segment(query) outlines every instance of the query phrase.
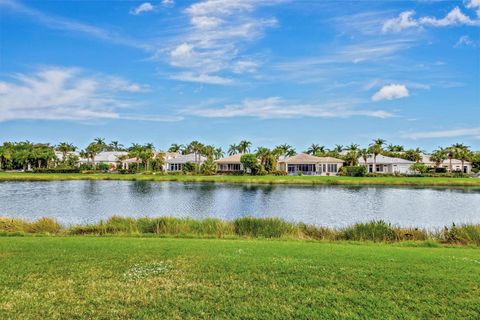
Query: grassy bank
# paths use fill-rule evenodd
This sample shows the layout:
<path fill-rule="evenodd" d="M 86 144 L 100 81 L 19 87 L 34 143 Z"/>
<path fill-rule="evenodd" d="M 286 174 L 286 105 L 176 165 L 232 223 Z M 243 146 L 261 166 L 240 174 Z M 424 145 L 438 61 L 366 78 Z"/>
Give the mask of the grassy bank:
<path fill-rule="evenodd" d="M 192 238 L 271 238 L 301 240 L 344 241 L 402 242 L 407 241 L 421 241 L 430 246 L 436 246 L 440 244 L 461 245 L 475 245 L 480 246 L 480 225 L 470 225 L 452 226 L 435 232 L 423 230 L 418 228 L 403 228 L 381 221 L 374 221 L 363 223 L 359 223 L 343 228 L 335 228 L 321 227 L 299 223 L 290 223 L 277 218 L 258 218 L 248 217 L 238 218 L 232 221 L 225 221 L 213 218 L 198 220 L 187 218 L 162 217 L 154 218 L 133 218 L 114 216 L 107 220 L 94 224 L 63 227 L 54 220 L 49 218 L 42 218 L 35 221 L 28 221 L 16 218 L 0 217 L 0 236 L 10 236 L 32 234 L 65 235 L 101 235 L 154 236 Z"/>
<path fill-rule="evenodd" d="M 310 242 L 252 240 L 184 239 L 133 238 L 122 237 L 28 237 L 0 238 L 0 319 L 284 319 L 478 319 L 480 315 L 480 262 L 478 249 L 466 248 L 432 248 L 410 247 L 379 244 L 338 244 Z"/>
<path fill-rule="evenodd" d="M 476 178 L 457 178 L 435 177 L 343 177 L 333 176 L 331 177 L 325 176 L 223 176 L 168 175 L 117 174 L 113 173 L 84 174 L 80 173 L 71 174 L 41 173 L 26 173 L 0 172 L 0 181 L 39 181 L 62 180 L 115 180 L 148 181 L 169 181 L 192 182 L 210 182 L 233 183 L 272 184 L 298 184 L 321 185 L 400 185 L 423 186 L 480 186 L 480 179 Z"/>

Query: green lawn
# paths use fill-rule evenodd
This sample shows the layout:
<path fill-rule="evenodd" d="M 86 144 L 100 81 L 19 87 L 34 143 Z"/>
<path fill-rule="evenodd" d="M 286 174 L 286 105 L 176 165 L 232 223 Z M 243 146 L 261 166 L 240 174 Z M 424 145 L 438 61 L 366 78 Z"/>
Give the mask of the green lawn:
<path fill-rule="evenodd" d="M 381 244 L 359 244 L 288 241 L 177 239 L 108 237 L 0 237 L 0 319 L 183 319 L 187 318 L 286 319 L 480 319 L 480 250 L 476 248 L 434 248 L 410 247 Z"/>
<path fill-rule="evenodd" d="M 334 176 L 330 177 L 324 176 L 203 176 L 181 175 L 152 175 L 130 174 L 116 174 L 112 173 L 102 174 L 52 174 L 0 172 L 0 181 L 34 181 L 63 180 L 134 180 L 157 181 L 210 182 L 242 183 L 277 184 L 301 184 L 336 185 L 398 185 L 453 186 L 480 186 L 480 179 L 474 178 L 410 177 L 340 177 Z"/>

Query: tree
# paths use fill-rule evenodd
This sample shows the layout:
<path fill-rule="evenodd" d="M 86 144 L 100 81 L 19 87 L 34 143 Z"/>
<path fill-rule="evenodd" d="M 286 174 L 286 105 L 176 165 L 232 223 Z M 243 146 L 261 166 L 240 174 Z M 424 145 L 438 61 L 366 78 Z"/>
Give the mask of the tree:
<path fill-rule="evenodd" d="M 306 151 L 306 153 L 312 155 L 316 155 L 323 154 L 325 151 L 325 147 L 318 144 L 312 144 Z"/>
<path fill-rule="evenodd" d="M 57 151 L 61 152 L 62 154 L 62 162 L 65 162 L 67 157 L 67 154 L 76 150 L 77 149 L 74 145 L 70 143 L 62 142 L 57 147 Z"/>
<path fill-rule="evenodd" d="M 386 149 L 390 152 L 402 152 L 404 151 L 404 147 L 400 145 L 395 145 L 391 144 L 386 147 Z"/>
<path fill-rule="evenodd" d="M 117 141 L 111 141 L 107 147 L 106 145 L 106 150 L 109 151 L 125 151 L 124 145 L 120 143 Z"/>
<path fill-rule="evenodd" d="M 469 147 L 461 143 L 457 143 L 450 146 L 452 147 L 446 148 L 448 149 L 448 153 L 450 172 L 452 172 L 452 159 L 455 158 L 462 161 L 462 171 L 464 167 L 464 162 L 468 159 L 470 155 L 470 151 Z"/>
<path fill-rule="evenodd" d="M 418 173 L 423 174 L 427 172 L 428 170 L 428 166 L 422 163 L 415 163 L 410 166 L 410 170 L 411 170 Z"/>
<path fill-rule="evenodd" d="M 370 150 L 367 148 L 362 148 L 364 149 L 360 149 L 358 153 L 360 157 L 364 160 L 365 165 L 367 168 L 367 161 L 371 154 Z"/>
<path fill-rule="evenodd" d="M 254 175 L 260 170 L 260 165 L 257 158 L 255 154 L 243 154 L 240 159 L 241 164 L 242 164 L 245 171 Z"/>
<path fill-rule="evenodd" d="M 335 153 L 340 153 L 344 150 L 344 146 L 343 145 L 339 145 L 337 143 L 332 151 L 337 152 Z"/>
<path fill-rule="evenodd" d="M 407 160 L 413 161 L 418 163 L 419 162 L 422 160 L 422 153 L 423 153 L 421 149 L 417 148 L 418 149 L 410 149 L 404 152 L 406 153 L 403 154 L 403 158 Z"/>
<path fill-rule="evenodd" d="M 239 153 L 243 153 L 242 154 L 250 152 L 250 148 L 252 144 L 251 142 L 246 140 L 243 140 L 237 145 Z"/>
<path fill-rule="evenodd" d="M 206 161 L 200 166 L 200 170 L 201 174 L 206 175 L 215 175 L 217 170 L 217 168 L 215 163 L 212 157 L 208 157 Z"/>
<path fill-rule="evenodd" d="M 101 152 L 103 150 L 103 146 L 101 143 L 95 142 L 90 143 L 85 150 L 85 153 L 86 157 L 91 159 L 92 160 L 92 164 L 94 169 L 96 168 L 95 158 L 97 154 Z"/>
<path fill-rule="evenodd" d="M 430 156 L 430 160 L 434 162 L 437 168 L 448 158 L 448 153 L 446 149 L 439 147 L 439 149 L 435 150 Z"/>
<path fill-rule="evenodd" d="M 170 149 L 169 147 L 168 152 L 176 152 L 174 153 L 182 152 L 183 148 L 184 150 L 184 145 L 180 144 L 174 144 L 176 143 L 172 144 L 171 143 Z"/>
<path fill-rule="evenodd" d="M 236 144 L 231 144 L 229 147 L 228 152 L 229 156 L 231 156 L 237 154 L 239 152 L 238 147 Z"/>
<path fill-rule="evenodd" d="M 369 152 L 373 154 L 374 160 L 374 172 L 377 172 L 376 159 L 378 155 L 382 153 L 383 149 L 383 145 L 387 142 L 385 140 L 381 139 L 375 139 L 371 145 L 370 143 Z"/>
<path fill-rule="evenodd" d="M 217 160 L 223 158 L 225 153 L 224 152 L 221 147 L 217 147 L 219 148 L 214 148 L 213 152 L 213 156 L 215 160 Z"/>
<path fill-rule="evenodd" d="M 190 152 L 194 154 L 195 164 L 196 162 L 198 166 L 200 161 L 200 156 L 203 154 L 205 154 L 205 146 L 201 143 L 200 142 L 195 140 L 196 141 L 193 141 L 188 145 L 184 151 L 185 152 Z"/>

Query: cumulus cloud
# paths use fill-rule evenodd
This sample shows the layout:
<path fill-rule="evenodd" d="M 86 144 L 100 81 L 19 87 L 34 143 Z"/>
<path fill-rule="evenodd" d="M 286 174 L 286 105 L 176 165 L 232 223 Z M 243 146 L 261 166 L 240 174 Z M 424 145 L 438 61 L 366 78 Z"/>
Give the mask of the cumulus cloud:
<path fill-rule="evenodd" d="M 152 11 L 154 10 L 154 6 L 149 2 L 145 2 L 134 8 L 130 11 L 130 14 L 134 15 L 138 15 L 142 13 Z"/>
<path fill-rule="evenodd" d="M 438 27 L 442 27 L 459 25 L 476 26 L 480 25 L 480 19 L 472 19 L 463 13 L 459 7 L 454 7 L 444 18 L 426 17 L 421 17 L 417 19 L 414 18 L 415 12 L 411 10 L 400 13 L 398 17 L 386 20 L 383 24 L 382 30 L 384 33 L 389 32 L 399 32 L 406 29 L 425 26 Z"/>
<path fill-rule="evenodd" d="M 119 97 L 121 93 L 128 93 L 144 91 L 145 87 L 118 77 L 101 75 L 93 75 L 87 76 L 80 68 L 47 67 L 30 74 L 14 74 L 12 81 L 0 81 L 0 121 L 27 119 L 60 120 L 116 119 L 122 117 L 116 110 L 131 106 L 129 102 Z"/>
<path fill-rule="evenodd" d="M 378 91 L 373 95 L 371 99 L 376 102 L 378 101 L 385 100 L 390 100 L 403 98 L 409 96 L 409 92 L 406 86 L 401 84 L 390 84 L 384 86 Z"/>
<path fill-rule="evenodd" d="M 277 0 L 266 1 L 262 0 L 246 0 L 242 1 L 220 0 L 205 0 L 191 5 L 185 9 L 185 13 L 189 18 L 190 25 L 177 40 L 175 45 L 168 50 L 168 61 L 172 66 L 183 69 L 197 79 L 204 79 L 211 84 L 216 82 L 223 85 L 224 81 L 210 81 L 218 76 L 219 72 L 241 73 L 254 72 L 257 68 L 258 62 L 245 57 L 239 58 L 246 43 L 253 41 L 263 36 L 265 29 L 276 25 L 276 18 L 256 18 L 252 13 L 260 6 L 274 4 L 281 1 Z M 190 75 L 184 79 L 191 79 Z"/>
<path fill-rule="evenodd" d="M 404 133 L 403 132 L 402 137 L 412 139 L 421 139 L 444 138 L 467 137 L 473 137 L 480 138 L 480 127 L 474 127 L 472 128 L 464 128 L 447 130 L 427 131 Z"/>
<path fill-rule="evenodd" d="M 248 117 L 266 119 L 316 117 L 323 118 L 345 118 L 355 116 L 363 116 L 381 118 L 393 117 L 393 114 L 382 110 L 364 110 L 352 107 L 354 103 L 350 101 L 320 104 L 306 103 L 298 103 L 285 100 L 279 97 L 269 97 L 261 99 L 246 99 L 237 104 L 229 104 L 221 107 L 203 108 L 192 108 L 184 109 L 183 112 L 196 116 L 211 118 Z"/>
<path fill-rule="evenodd" d="M 476 13 L 479 18 L 480 16 L 480 0 L 467 0 L 465 4 L 466 7 L 473 10 L 476 10 Z"/>

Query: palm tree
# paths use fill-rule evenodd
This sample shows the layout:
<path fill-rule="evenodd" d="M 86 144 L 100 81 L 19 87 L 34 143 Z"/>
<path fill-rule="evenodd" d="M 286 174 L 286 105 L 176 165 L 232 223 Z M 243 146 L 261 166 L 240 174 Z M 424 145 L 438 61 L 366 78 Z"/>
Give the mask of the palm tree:
<path fill-rule="evenodd" d="M 370 145 L 369 151 L 373 154 L 374 158 L 374 172 L 377 172 L 376 159 L 378 155 L 382 153 L 383 149 L 383 146 L 386 142 L 386 140 L 380 139 L 375 139 Z"/>
<path fill-rule="evenodd" d="M 250 148 L 252 144 L 251 142 L 246 140 L 241 140 L 238 146 L 238 151 L 241 153 L 248 153 L 250 152 Z"/>
<path fill-rule="evenodd" d="M 179 144 L 173 143 L 175 144 L 171 144 L 170 149 L 169 147 L 168 152 L 173 152 L 171 153 L 175 152 L 173 153 L 181 152 L 184 148 L 185 147 L 181 144 Z"/>
<path fill-rule="evenodd" d="M 265 162 L 268 156 L 269 157 L 271 154 L 271 150 L 265 147 L 258 147 L 256 151 L 256 157 L 260 159 L 260 163 L 263 165 L 265 165 Z"/>
<path fill-rule="evenodd" d="M 435 150 L 430 156 L 430 160 L 434 162 L 435 162 L 437 169 L 448 157 L 448 153 L 446 149 L 439 147 L 439 149 Z"/>
<path fill-rule="evenodd" d="M 199 165 L 199 158 L 198 156 L 204 153 L 205 153 L 205 146 L 201 143 L 200 142 L 195 140 L 196 141 L 192 141 L 186 148 L 186 150 L 188 150 L 194 154 L 195 162 L 197 162 Z"/>
<path fill-rule="evenodd" d="M 217 147 L 219 148 L 214 148 L 213 153 L 213 157 L 214 155 L 215 160 L 217 160 L 224 157 L 224 152 L 221 147 Z"/>
<path fill-rule="evenodd" d="M 285 144 L 281 144 L 283 145 L 276 146 L 273 151 L 273 155 L 274 153 L 277 157 L 284 155 L 282 156 L 290 157 L 296 155 L 296 151 L 291 145 Z"/>
<path fill-rule="evenodd" d="M 118 142 L 120 141 L 111 141 L 109 145 L 108 144 L 108 149 L 111 151 L 123 151 L 124 149 L 124 145 L 120 143 Z"/>
<path fill-rule="evenodd" d="M 386 147 L 386 149 L 390 152 L 402 152 L 404 151 L 404 147 L 400 145 L 395 145 L 391 144 Z"/>
<path fill-rule="evenodd" d="M 344 146 L 342 145 L 340 145 L 336 144 L 334 149 L 331 151 L 337 152 L 335 153 L 340 153 L 344 150 Z"/>
<path fill-rule="evenodd" d="M 306 151 L 307 154 L 316 155 L 320 153 L 323 153 L 325 148 L 324 146 L 320 146 L 319 144 L 312 144 Z M 289 149 L 288 147 L 287 150 Z"/>
<path fill-rule="evenodd" d="M 72 152 L 76 150 L 77 149 L 74 145 L 70 143 L 62 142 L 56 147 L 57 151 L 62 152 L 62 162 L 65 162 L 68 152 Z"/>
<path fill-rule="evenodd" d="M 237 154 L 239 152 L 238 147 L 236 144 L 231 144 L 229 147 L 228 152 L 229 156 L 231 156 Z"/>
<path fill-rule="evenodd" d="M 361 148 L 358 153 L 360 157 L 364 160 L 366 168 L 368 166 L 367 161 L 371 154 L 370 150 L 367 148 Z"/>

